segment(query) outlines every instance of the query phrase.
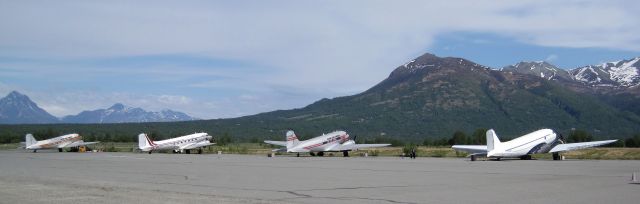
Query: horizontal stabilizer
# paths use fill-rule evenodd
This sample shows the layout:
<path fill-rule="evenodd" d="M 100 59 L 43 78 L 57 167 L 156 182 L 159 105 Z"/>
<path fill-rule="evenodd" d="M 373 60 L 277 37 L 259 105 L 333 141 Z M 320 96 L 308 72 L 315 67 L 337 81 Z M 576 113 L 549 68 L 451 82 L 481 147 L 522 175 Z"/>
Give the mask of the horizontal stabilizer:
<path fill-rule="evenodd" d="M 473 154 L 486 154 L 487 152 L 487 146 L 485 145 L 455 145 L 451 147 L 456 151 L 460 151 L 467 152 Z"/>
<path fill-rule="evenodd" d="M 585 142 L 577 143 L 559 144 L 557 145 L 548 152 L 550 153 L 566 151 L 581 149 L 593 147 L 600 146 L 612 143 L 618 141 L 616 140 L 603 140 L 605 141 L 601 141 Z"/>
<path fill-rule="evenodd" d="M 268 144 L 270 144 L 280 146 L 286 146 L 287 144 L 287 142 L 283 141 L 275 141 L 265 140 L 264 142 Z"/>
<path fill-rule="evenodd" d="M 272 152 L 287 152 L 287 149 L 285 148 L 282 148 L 278 149 L 273 149 Z"/>

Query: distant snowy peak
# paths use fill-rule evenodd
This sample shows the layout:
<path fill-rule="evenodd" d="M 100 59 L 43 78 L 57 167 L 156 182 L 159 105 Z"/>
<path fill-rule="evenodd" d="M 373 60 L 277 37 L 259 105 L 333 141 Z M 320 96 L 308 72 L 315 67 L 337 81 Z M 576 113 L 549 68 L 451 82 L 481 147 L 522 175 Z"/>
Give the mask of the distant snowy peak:
<path fill-rule="evenodd" d="M 118 103 L 117 103 L 107 109 L 101 109 L 90 111 L 84 111 L 77 115 L 73 116 L 65 116 L 62 120 L 67 123 L 115 123 L 138 122 L 160 122 L 181 121 L 198 120 L 184 113 L 170 110 L 165 110 L 158 112 L 145 111 L 144 109 L 131 107 Z"/>
<path fill-rule="evenodd" d="M 591 65 L 574 69 L 570 71 L 576 80 L 594 86 L 621 86 L 626 87 L 637 86 L 640 82 L 640 56 L 635 58 L 626 60 L 604 63 L 597 65 Z"/>
<path fill-rule="evenodd" d="M 573 80 L 573 78 L 568 71 L 559 68 L 551 64 L 544 61 L 536 61 L 532 62 L 520 62 L 516 64 L 507 66 L 501 69 L 503 71 L 534 75 L 549 80 Z"/>

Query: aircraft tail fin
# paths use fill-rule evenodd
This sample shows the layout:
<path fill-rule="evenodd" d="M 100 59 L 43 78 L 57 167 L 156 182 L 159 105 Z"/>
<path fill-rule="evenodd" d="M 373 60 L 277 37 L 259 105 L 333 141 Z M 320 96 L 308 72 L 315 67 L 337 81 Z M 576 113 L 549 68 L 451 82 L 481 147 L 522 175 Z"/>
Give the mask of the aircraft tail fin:
<path fill-rule="evenodd" d="M 140 133 L 138 137 L 138 143 L 139 149 L 145 149 L 143 148 L 148 147 L 153 146 L 154 142 L 144 133 Z"/>
<path fill-rule="evenodd" d="M 25 139 L 25 147 L 28 147 L 36 143 L 37 143 L 37 141 L 32 134 L 26 134 Z"/>
<path fill-rule="evenodd" d="M 296 135 L 293 130 L 288 130 L 286 134 L 286 145 L 287 149 L 293 148 L 293 147 L 299 143 L 299 141 Z"/>
<path fill-rule="evenodd" d="M 500 145 L 501 143 L 497 135 L 493 129 L 491 129 L 486 132 L 487 150 L 489 152 L 490 152 L 495 149 L 497 149 Z"/>

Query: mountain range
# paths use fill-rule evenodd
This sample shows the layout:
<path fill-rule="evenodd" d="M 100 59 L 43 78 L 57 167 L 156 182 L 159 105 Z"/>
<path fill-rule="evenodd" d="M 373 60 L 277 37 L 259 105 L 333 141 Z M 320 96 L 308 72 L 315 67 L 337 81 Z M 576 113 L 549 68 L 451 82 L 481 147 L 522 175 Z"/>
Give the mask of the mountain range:
<path fill-rule="evenodd" d="M 381 136 L 406 140 L 420 141 L 425 138 L 447 138 L 456 131 L 472 132 L 479 128 L 494 128 L 501 137 L 508 138 L 542 128 L 551 128 L 565 135 L 575 129 L 585 130 L 597 138 L 624 138 L 640 132 L 640 87 L 638 58 L 577 68 L 570 70 L 561 69 L 547 62 L 522 62 L 499 69 L 491 68 L 462 58 L 452 57 L 440 57 L 427 53 L 394 69 L 387 78 L 371 88 L 359 94 L 319 100 L 305 107 L 288 110 L 280 110 L 236 118 L 163 123 L 96 125 L 56 125 L 25 127 L 3 126 L 7 134 L 15 134 L 16 138 L 21 136 L 17 131 L 45 132 L 49 130 L 64 132 L 73 130 L 98 137 L 120 135 L 124 142 L 128 137 L 132 142 L 140 131 L 155 133 L 159 137 L 175 136 L 196 131 L 205 131 L 213 135 L 231 135 L 238 140 L 261 139 L 281 139 L 286 129 L 293 129 L 303 138 L 338 129 L 345 130 L 351 134 L 369 138 Z M 97 113 L 78 114 L 99 117 L 104 111 Z M 109 109 L 124 109 L 116 106 Z"/>
<path fill-rule="evenodd" d="M 640 132 L 639 90 L 637 81 L 638 71 L 637 60 L 626 60 L 614 64 L 619 67 L 606 66 L 598 76 L 612 80 L 588 81 L 571 74 L 583 68 L 567 71 L 558 68 L 546 62 L 523 62 L 497 70 L 462 58 L 450 57 L 440 57 L 430 54 L 425 54 L 405 64 L 399 66 L 384 80 L 368 90 L 356 95 L 320 100 L 304 108 L 266 113 L 247 117 L 242 119 L 262 121 L 266 124 L 275 124 L 284 123 L 299 128 L 327 132 L 327 128 L 346 129 L 360 134 L 371 135 L 393 135 L 405 138 L 419 138 L 425 136 L 444 137 L 458 130 L 471 132 L 478 128 L 494 128 L 500 134 L 511 136 L 542 128 L 552 128 L 565 133 L 573 129 L 587 130 L 597 137 L 620 136 L 624 137 Z M 636 69 L 633 73 L 628 69 Z"/>
<path fill-rule="evenodd" d="M 636 57 L 636 58 L 611 62 L 604 63 L 597 65 L 591 65 L 568 70 L 561 69 L 553 65 L 543 61 L 529 62 L 521 62 L 514 65 L 507 66 L 500 69 L 503 71 L 511 71 L 526 74 L 534 75 L 551 80 L 560 80 L 578 82 L 589 86 L 612 87 L 620 88 L 623 87 L 634 87 L 640 84 L 640 57 Z"/>
<path fill-rule="evenodd" d="M 196 118 L 191 117 L 184 113 L 170 110 L 163 110 L 159 112 L 154 112 L 146 111 L 140 108 L 129 107 L 119 103 L 115 104 L 109 108 L 90 111 L 84 111 L 76 115 L 71 115 L 63 117 L 59 119 L 45 111 L 36 104 L 27 96 L 15 91 L 0 99 L 0 124 L 34 124 L 57 123 L 124 123 L 159 122 L 182 121 L 196 120 Z"/>

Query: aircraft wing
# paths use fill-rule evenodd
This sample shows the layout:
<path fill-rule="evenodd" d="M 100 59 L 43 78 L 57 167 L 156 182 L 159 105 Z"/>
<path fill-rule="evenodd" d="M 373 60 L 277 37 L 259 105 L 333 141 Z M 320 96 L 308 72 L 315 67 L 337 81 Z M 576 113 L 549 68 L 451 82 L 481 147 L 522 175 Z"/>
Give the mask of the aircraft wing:
<path fill-rule="evenodd" d="M 87 145 L 99 143 L 100 142 L 84 142 L 81 140 L 71 143 L 68 144 L 60 147 L 58 148 L 67 148 L 72 147 L 85 146 Z"/>
<path fill-rule="evenodd" d="M 382 147 L 389 146 L 392 144 L 349 144 L 345 145 L 340 145 L 327 151 L 337 151 L 354 150 L 368 148 Z"/>
<path fill-rule="evenodd" d="M 618 141 L 616 140 L 603 140 L 605 141 L 601 141 L 585 142 L 577 143 L 559 144 L 557 145 L 548 152 L 550 153 L 575 150 L 587 148 L 604 145 Z"/>
<path fill-rule="evenodd" d="M 201 141 L 203 142 L 193 143 L 189 143 L 185 145 L 177 147 L 179 148 L 177 149 L 193 149 L 208 146 L 216 144 L 217 143 L 211 143 L 208 141 Z"/>
<path fill-rule="evenodd" d="M 487 146 L 485 145 L 453 145 L 452 148 L 457 151 L 462 151 L 474 154 L 486 154 L 487 152 Z"/>
<path fill-rule="evenodd" d="M 280 146 L 286 146 L 286 141 L 275 141 L 265 140 L 264 142 L 268 144 L 270 144 Z"/>

